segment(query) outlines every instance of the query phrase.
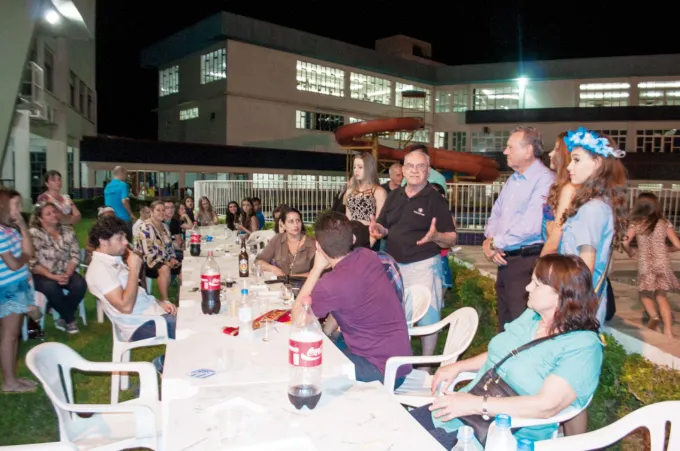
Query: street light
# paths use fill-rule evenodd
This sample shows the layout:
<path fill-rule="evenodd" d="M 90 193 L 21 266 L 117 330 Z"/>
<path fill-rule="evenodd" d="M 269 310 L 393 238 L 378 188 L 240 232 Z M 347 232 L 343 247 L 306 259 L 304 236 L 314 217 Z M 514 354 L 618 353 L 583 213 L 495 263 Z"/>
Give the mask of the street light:
<path fill-rule="evenodd" d="M 530 80 L 526 77 L 519 77 L 517 80 L 518 84 L 521 89 L 525 88 L 529 81 Z"/>
<path fill-rule="evenodd" d="M 53 25 L 59 22 L 60 20 L 60 16 L 55 10 L 51 9 L 45 12 L 45 19 L 48 23 Z"/>

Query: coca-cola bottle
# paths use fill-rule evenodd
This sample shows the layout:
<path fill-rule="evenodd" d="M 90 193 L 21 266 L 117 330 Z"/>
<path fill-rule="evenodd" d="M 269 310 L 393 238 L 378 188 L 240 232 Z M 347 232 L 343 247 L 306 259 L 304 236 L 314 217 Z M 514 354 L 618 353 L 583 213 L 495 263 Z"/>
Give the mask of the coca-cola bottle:
<path fill-rule="evenodd" d="M 203 313 L 211 315 L 219 313 L 221 308 L 220 293 L 221 284 L 219 267 L 213 256 L 212 251 L 208 251 L 208 256 L 201 269 L 201 289 L 202 303 L 201 305 Z"/>
<path fill-rule="evenodd" d="M 319 401 L 321 394 L 322 357 L 323 343 L 323 333 L 318 320 L 313 313 L 309 305 L 305 304 L 293 320 L 289 340 L 289 353 L 290 375 L 288 387 L 288 396 L 290 401 L 298 410 L 305 406 L 313 410 Z"/>
<path fill-rule="evenodd" d="M 199 230 L 198 230 L 196 221 L 194 221 L 194 225 L 190 233 L 190 255 L 195 257 L 200 256 L 201 248 L 201 236 Z"/>

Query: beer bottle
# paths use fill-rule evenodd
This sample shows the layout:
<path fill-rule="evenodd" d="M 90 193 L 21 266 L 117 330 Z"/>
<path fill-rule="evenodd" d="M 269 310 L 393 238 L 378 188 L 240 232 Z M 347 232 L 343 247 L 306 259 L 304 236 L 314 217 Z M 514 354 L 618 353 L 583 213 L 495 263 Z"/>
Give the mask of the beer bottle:
<path fill-rule="evenodd" d="M 239 262 L 239 276 L 245 278 L 249 277 L 249 263 L 248 254 L 246 248 L 246 242 L 245 238 L 242 238 L 241 249 L 238 260 Z"/>

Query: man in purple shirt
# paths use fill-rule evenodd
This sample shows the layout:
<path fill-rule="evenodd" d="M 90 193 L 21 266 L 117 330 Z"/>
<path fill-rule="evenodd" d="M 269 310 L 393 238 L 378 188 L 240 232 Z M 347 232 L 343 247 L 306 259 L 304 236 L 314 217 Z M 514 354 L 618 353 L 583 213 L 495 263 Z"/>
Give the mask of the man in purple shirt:
<path fill-rule="evenodd" d="M 313 268 L 301 290 L 293 310 L 295 314 L 302 303 L 310 303 L 315 316 L 323 319 L 331 312 L 343 333 L 334 342 L 354 364 L 356 379 L 364 382 L 383 381 L 386 360 L 394 356 L 411 356 L 412 352 L 403 308 L 378 256 L 370 250 L 362 247 L 352 250 L 354 239 L 350 223 L 346 216 L 336 212 L 322 213 L 315 222 L 316 252 Z M 400 386 L 406 376 L 413 368 L 409 365 L 403 365 L 397 372 L 396 387 Z M 333 271 L 322 274 L 329 264 Z"/>
<path fill-rule="evenodd" d="M 554 180 L 554 173 L 539 161 L 543 151 L 543 143 L 539 132 L 534 127 L 520 126 L 512 131 L 504 151 L 508 164 L 515 172 L 507 181 L 492 209 L 486 228 L 483 249 L 485 257 L 499 266 L 496 283 L 498 310 L 498 330 L 503 332 L 505 324 L 518 318 L 526 308 L 526 287 L 530 282 L 534 265 L 543 247 L 541 232 L 543 206 L 546 200 L 549 189 Z"/>

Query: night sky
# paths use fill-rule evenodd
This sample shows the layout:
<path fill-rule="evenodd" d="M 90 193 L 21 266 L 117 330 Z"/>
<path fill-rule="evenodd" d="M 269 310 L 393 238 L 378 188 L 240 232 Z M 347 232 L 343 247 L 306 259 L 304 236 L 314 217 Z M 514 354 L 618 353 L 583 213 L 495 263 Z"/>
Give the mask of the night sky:
<path fill-rule="evenodd" d="M 505 61 L 669 53 L 680 53 L 679 22 L 680 2 L 640 1 L 636 2 L 572 1 L 492 1 L 488 0 L 436 2 L 357 1 L 349 2 L 310 1 L 278 2 L 199 0 L 188 2 L 174 2 L 154 0 L 99 0 L 97 15 L 97 62 L 98 128 L 100 134 L 156 139 L 156 116 L 152 110 L 157 106 L 157 71 L 140 68 L 140 50 L 150 44 L 219 11 L 227 11 L 371 48 L 376 39 L 402 33 L 433 44 L 433 60 L 449 64 L 488 63 Z M 351 9 L 348 4 L 360 5 Z"/>

